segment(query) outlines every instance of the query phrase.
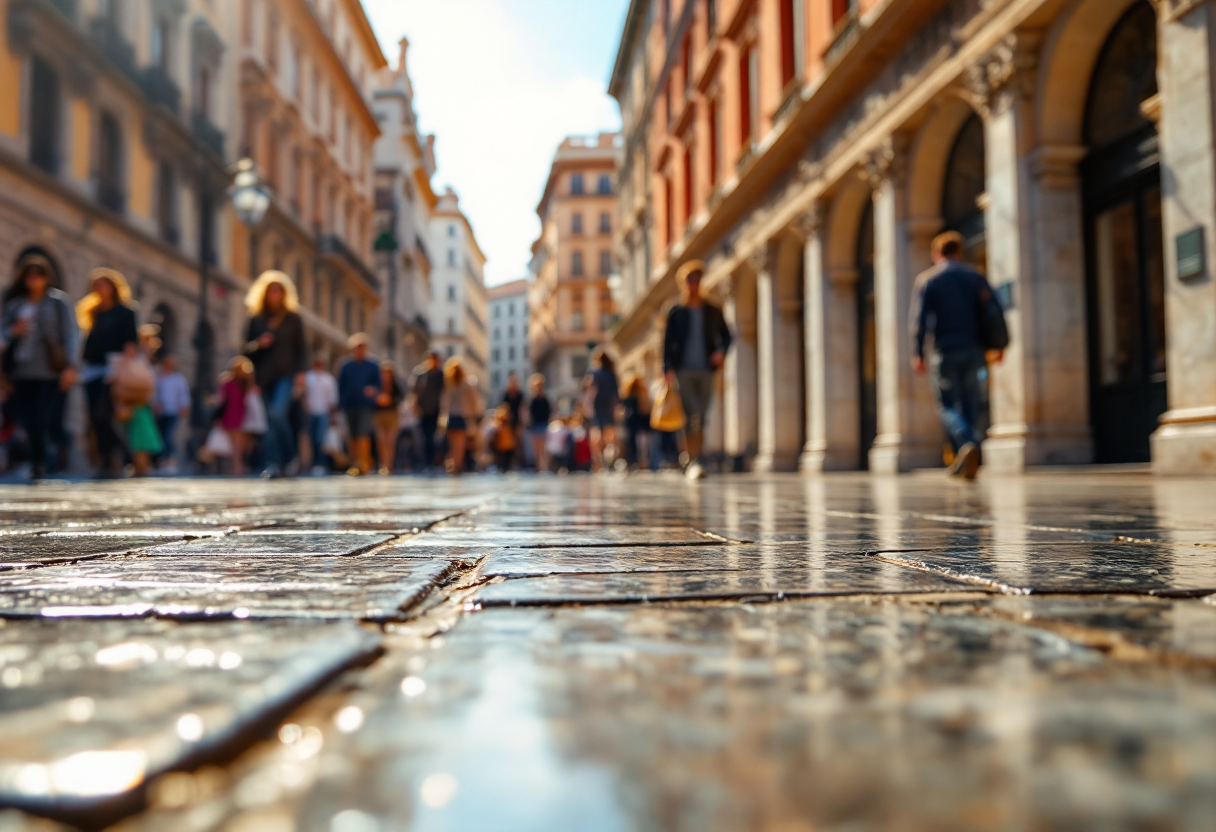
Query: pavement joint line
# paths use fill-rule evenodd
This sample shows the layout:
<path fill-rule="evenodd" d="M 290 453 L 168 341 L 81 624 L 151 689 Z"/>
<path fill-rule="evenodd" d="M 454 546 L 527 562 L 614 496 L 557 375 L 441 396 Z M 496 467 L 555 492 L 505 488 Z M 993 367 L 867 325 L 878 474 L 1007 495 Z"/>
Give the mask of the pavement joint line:
<path fill-rule="evenodd" d="M 875 553 L 872 557 L 877 560 L 918 571 L 936 575 L 959 581 L 986 587 L 1006 595 L 1031 595 L 1031 590 L 1025 588 L 1015 587 L 998 581 L 965 574 L 950 569 L 932 566 L 922 561 L 890 557 L 884 557 L 882 553 Z"/>
<path fill-rule="evenodd" d="M 848 590 L 796 590 L 764 592 L 692 594 L 597 596 L 578 598 L 489 599 L 481 599 L 479 603 L 483 608 L 526 608 L 600 606 L 636 606 L 662 603 L 733 602 L 776 603 L 794 600 L 834 600 L 856 598 L 905 598 L 942 593 L 942 589 L 880 592 L 860 592 Z M 989 592 L 988 596 L 996 596 L 996 592 Z"/>

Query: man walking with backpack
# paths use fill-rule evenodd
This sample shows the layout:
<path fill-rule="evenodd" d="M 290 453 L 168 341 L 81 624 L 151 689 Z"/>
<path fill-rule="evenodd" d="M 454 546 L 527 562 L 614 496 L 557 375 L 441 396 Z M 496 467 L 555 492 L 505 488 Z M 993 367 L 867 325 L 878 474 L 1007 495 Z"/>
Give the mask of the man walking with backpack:
<path fill-rule="evenodd" d="M 936 237 L 932 245 L 933 268 L 918 276 L 913 294 L 910 329 L 914 333 L 912 367 L 919 374 L 930 372 L 939 416 L 954 448 L 955 458 L 949 473 L 968 479 L 976 478 L 980 462 L 979 440 L 975 433 L 980 389 L 979 373 L 986 365 L 986 351 L 995 351 L 994 363 L 1001 360 L 1008 338 L 1000 305 L 985 277 L 963 261 L 964 240 L 957 232 L 947 232 Z M 927 365 L 925 357 L 925 338 L 932 334 L 933 352 Z"/>

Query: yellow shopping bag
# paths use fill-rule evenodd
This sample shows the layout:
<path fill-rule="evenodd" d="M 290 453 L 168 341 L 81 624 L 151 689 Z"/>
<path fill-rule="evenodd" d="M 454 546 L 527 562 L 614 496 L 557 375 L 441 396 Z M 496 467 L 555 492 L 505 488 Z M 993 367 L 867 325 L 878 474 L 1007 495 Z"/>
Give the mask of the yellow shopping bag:
<path fill-rule="evenodd" d="M 655 430 L 665 432 L 675 432 L 681 430 L 686 422 L 685 412 L 677 388 L 664 382 L 660 388 L 651 412 L 651 427 Z"/>

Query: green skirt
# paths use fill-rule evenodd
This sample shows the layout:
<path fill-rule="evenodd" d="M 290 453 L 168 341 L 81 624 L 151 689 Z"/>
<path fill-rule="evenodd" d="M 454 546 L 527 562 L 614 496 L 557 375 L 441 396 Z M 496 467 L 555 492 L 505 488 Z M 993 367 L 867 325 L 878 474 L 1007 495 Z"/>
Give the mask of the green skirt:
<path fill-rule="evenodd" d="M 151 409 L 145 405 L 136 409 L 128 423 L 128 439 L 130 451 L 136 453 L 160 454 L 165 448 Z"/>

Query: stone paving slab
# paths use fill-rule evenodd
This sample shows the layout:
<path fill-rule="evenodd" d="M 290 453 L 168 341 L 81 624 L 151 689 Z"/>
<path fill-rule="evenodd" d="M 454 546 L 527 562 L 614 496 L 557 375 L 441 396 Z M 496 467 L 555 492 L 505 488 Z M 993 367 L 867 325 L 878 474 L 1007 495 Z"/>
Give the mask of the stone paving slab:
<path fill-rule="evenodd" d="M 944 549 L 904 554 L 893 553 L 881 555 L 884 559 L 997 588 L 1003 591 L 1027 593 L 1103 593 L 1126 592 L 1152 595 L 1161 594 L 1203 595 L 1216 593 L 1216 548 L 1179 544 L 1126 543 L 1065 543 L 1052 544 L 998 545 L 974 549 Z"/>
<path fill-rule="evenodd" d="M 0 733 L 4 738 L 4 753 L 0 758 L 0 804 L 58 815 L 102 811 L 117 804 L 159 772 L 203 759 L 261 725 L 337 671 L 376 652 L 380 638 L 353 624 L 284 622 L 181 624 L 159 621 L 40 621 L 18 622 L 0 626 L 3 695 L 0 699 Z"/>
<path fill-rule="evenodd" d="M 864 555 L 825 555 L 820 564 L 802 569 L 781 568 L 740 571 L 642 572 L 589 574 L 555 574 L 542 577 L 515 578 L 487 586 L 478 593 L 477 602 L 485 606 L 524 606 L 655 602 L 664 600 L 782 598 L 871 594 L 904 594 L 977 591 L 977 586 L 947 577 L 895 566 Z"/>
<path fill-rule="evenodd" d="M 287 519 L 276 520 L 268 531 L 334 531 L 356 529 L 363 531 L 379 531 L 399 534 L 418 533 L 452 516 L 449 512 L 353 512 L 341 512 L 294 515 Z"/>
<path fill-rule="evenodd" d="M 260 556 L 241 561 L 216 558 L 191 559 L 141 558 L 94 562 L 14 573 L 0 579 L 0 617 L 83 617 L 108 618 L 152 615 L 171 618 L 355 618 L 375 620 L 399 619 L 453 570 L 452 562 L 441 560 L 398 559 L 389 561 L 357 557 L 319 557 L 293 558 Z"/>
<path fill-rule="evenodd" d="M 183 543 L 160 545 L 147 550 L 142 554 L 152 557 L 189 558 L 203 556 L 231 556 L 236 557 L 259 556 L 342 556 L 359 554 L 393 539 L 393 535 L 352 532 L 287 533 L 267 531 L 266 533 L 248 532 L 217 538 L 202 539 Z"/>
<path fill-rule="evenodd" d="M 41 535 L 20 534 L 0 536 L 0 571 L 41 566 L 59 563 L 68 563 L 110 555 L 120 555 L 163 544 L 165 539 L 161 536 L 141 535 Z"/>
<path fill-rule="evenodd" d="M 275 828 L 314 832 L 336 829 L 417 830 L 525 829 L 534 832 L 654 830 L 787 832 L 791 830 L 1205 829 L 1216 810 L 1216 690 L 1205 675 L 1159 667 L 1122 664 L 1042 629 L 993 618 L 937 613 L 930 607 L 836 600 L 748 606 L 612 607 L 547 610 L 490 610 L 468 616 L 433 651 L 389 656 L 314 743 L 315 757 L 297 753 L 299 728 L 284 735 L 281 753 L 221 794 L 189 810 L 153 812 L 122 827 L 123 831 Z"/>
<path fill-rule="evenodd" d="M 488 577 L 526 577 L 559 574 L 590 574 L 594 573 L 740 571 L 815 569 L 830 565 L 830 558 L 878 550 L 874 544 L 863 544 L 847 541 L 809 541 L 794 543 L 705 547 L 690 547 L 686 550 L 669 547 L 606 547 L 592 548 L 500 549 L 489 555 L 481 568 L 482 574 Z"/>
<path fill-rule="evenodd" d="M 653 528 L 627 527 L 592 528 L 586 527 L 543 529 L 455 530 L 437 529 L 416 536 L 402 543 L 403 547 L 418 546 L 449 546 L 466 547 L 486 545 L 497 547 L 528 548 L 552 548 L 626 546 L 668 546 L 672 547 L 695 546 L 720 546 L 727 542 L 722 538 L 702 533 L 687 527 Z"/>

